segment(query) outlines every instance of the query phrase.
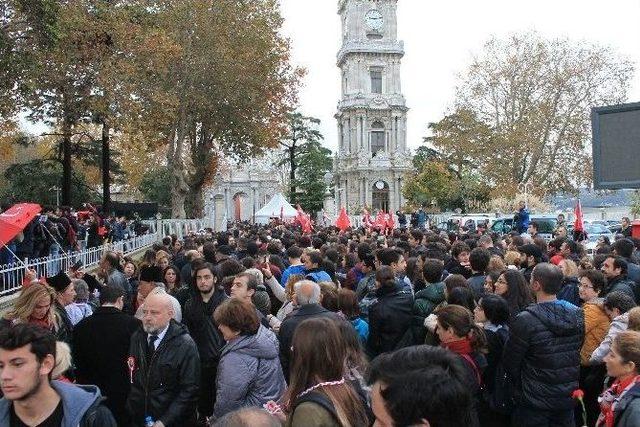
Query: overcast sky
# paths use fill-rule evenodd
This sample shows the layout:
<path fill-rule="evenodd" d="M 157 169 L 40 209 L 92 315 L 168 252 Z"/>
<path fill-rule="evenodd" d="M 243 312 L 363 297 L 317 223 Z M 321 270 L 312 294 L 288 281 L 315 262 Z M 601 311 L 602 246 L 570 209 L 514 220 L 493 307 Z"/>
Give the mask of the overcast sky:
<path fill-rule="evenodd" d="M 408 120 L 408 146 L 414 149 L 420 145 L 428 123 L 440 120 L 453 101 L 457 77 L 470 64 L 472 55 L 481 51 L 483 44 L 493 35 L 503 38 L 512 33 L 535 30 L 547 37 L 564 37 L 577 41 L 588 41 L 610 46 L 634 62 L 637 68 L 628 102 L 640 102 L 640 0 L 595 1 L 591 0 L 539 0 L 535 2 L 524 2 L 509 0 L 454 0 L 444 1 L 422 0 L 398 0 L 399 39 L 404 40 L 406 53 L 402 67 L 403 91 L 410 109 Z M 340 46 L 340 21 L 337 12 L 338 0 L 280 0 L 285 21 L 283 33 L 291 39 L 293 50 L 292 57 L 293 63 L 308 70 L 300 96 L 302 113 L 320 118 L 322 122 L 321 130 L 325 137 L 325 145 L 334 150 L 337 146 L 337 129 L 333 118 L 340 95 L 340 77 L 336 62 L 336 54 Z"/>

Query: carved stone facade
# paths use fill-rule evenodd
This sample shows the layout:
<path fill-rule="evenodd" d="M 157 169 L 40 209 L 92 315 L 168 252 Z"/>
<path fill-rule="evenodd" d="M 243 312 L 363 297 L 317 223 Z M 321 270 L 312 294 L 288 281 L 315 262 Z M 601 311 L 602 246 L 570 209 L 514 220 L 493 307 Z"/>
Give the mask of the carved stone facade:
<path fill-rule="evenodd" d="M 405 175 L 411 168 L 411 155 L 406 146 L 407 107 L 401 88 L 400 65 L 405 52 L 403 43 L 397 40 L 397 0 L 339 0 L 339 12 L 342 20 L 343 44 L 337 55 L 337 64 L 342 72 L 342 98 L 338 105 L 337 121 L 339 146 L 334 165 L 335 175 L 336 201 L 339 207 L 346 206 L 349 213 L 353 213 L 364 206 L 394 211 L 404 204 L 401 192 Z"/>
<path fill-rule="evenodd" d="M 213 186 L 208 189 L 205 204 L 205 210 L 208 218 L 212 219 L 216 231 L 224 227 L 225 221 L 253 221 L 254 214 L 261 208 L 266 205 L 273 195 L 281 191 L 281 185 L 277 173 L 266 159 L 255 159 L 245 163 L 239 164 L 235 163 L 222 165 Z"/>

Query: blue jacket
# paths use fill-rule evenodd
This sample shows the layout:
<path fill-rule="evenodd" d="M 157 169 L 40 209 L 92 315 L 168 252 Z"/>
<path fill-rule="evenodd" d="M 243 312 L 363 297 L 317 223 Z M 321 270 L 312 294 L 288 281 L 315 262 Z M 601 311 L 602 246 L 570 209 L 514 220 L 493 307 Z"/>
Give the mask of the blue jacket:
<path fill-rule="evenodd" d="M 61 398 L 63 407 L 63 416 L 61 427 L 116 427 L 116 423 L 111 413 L 106 407 L 101 404 L 102 398 L 100 391 L 96 386 L 90 385 L 76 385 L 58 381 L 51 381 L 51 385 Z M 0 401 L 0 425 L 5 426 L 10 426 L 10 414 L 11 402 L 3 398 Z"/>
<path fill-rule="evenodd" d="M 303 264 L 299 264 L 301 265 L 292 265 L 285 269 L 283 273 L 282 272 L 281 283 L 282 287 L 286 287 L 287 282 L 290 275 L 295 274 L 300 274 L 304 275 L 305 273 L 305 268 Z"/>
<path fill-rule="evenodd" d="M 326 282 L 332 282 L 332 280 L 328 273 L 323 270 L 318 269 L 314 269 L 306 273 L 306 274 L 305 278 L 313 281 L 317 283 L 328 281 Z"/>
<path fill-rule="evenodd" d="M 226 344 L 222 351 L 217 373 L 216 399 L 214 413 L 217 418 L 235 410 L 245 407 L 261 406 L 271 400 L 277 401 L 285 391 L 286 384 L 278 355 L 279 351 L 278 340 L 272 331 L 261 325 L 255 335 L 242 336 Z"/>
<path fill-rule="evenodd" d="M 527 208 L 526 207 L 521 209 L 520 209 L 517 216 L 517 220 L 515 226 L 516 231 L 520 233 L 522 233 L 526 232 L 530 222 L 530 214 Z"/>
<path fill-rule="evenodd" d="M 363 346 L 365 344 L 368 338 L 369 334 L 369 326 L 367 322 L 363 319 L 358 317 L 350 321 L 358 335 Z"/>

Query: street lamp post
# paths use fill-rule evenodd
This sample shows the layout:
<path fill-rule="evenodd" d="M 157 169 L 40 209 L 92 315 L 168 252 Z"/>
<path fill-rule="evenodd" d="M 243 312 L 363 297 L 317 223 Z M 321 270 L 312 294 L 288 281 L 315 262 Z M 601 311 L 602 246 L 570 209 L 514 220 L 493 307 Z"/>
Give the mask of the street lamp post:
<path fill-rule="evenodd" d="M 59 208 L 60 206 L 60 201 L 59 203 L 60 198 L 60 194 L 61 188 L 57 186 L 52 186 L 54 187 L 49 188 L 49 191 L 55 191 L 56 193 L 56 207 Z"/>
<path fill-rule="evenodd" d="M 524 193 L 525 199 L 525 204 L 528 208 L 528 196 L 531 191 L 533 187 L 533 185 L 529 182 L 525 182 L 527 183 L 523 183 L 518 186 L 518 190 L 522 193 Z"/>

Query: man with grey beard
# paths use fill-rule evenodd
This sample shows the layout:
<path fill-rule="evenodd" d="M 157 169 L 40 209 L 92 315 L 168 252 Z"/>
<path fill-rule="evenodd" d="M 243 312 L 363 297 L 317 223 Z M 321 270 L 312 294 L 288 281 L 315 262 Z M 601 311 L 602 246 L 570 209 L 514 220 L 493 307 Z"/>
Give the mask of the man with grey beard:
<path fill-rule="evenodd" d="M 200 372 L 200 360 L 196 345 L 184 326 L 173 320 L 174 310 L 171 299 L 167 293 L 152 293 L 143 301 L 143 330 L 139 330 L 132 336 L 127 366 L 131 381 L 131 389 L 127 402 L 127 408 L 132 418 L 132 425 L 145 425 L 145 420 L 149 417 L 154 421 L 153 427 L 195 426 L 196 422 L 196 407 L 198 399 Z"/>

